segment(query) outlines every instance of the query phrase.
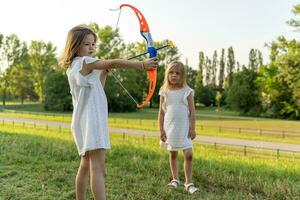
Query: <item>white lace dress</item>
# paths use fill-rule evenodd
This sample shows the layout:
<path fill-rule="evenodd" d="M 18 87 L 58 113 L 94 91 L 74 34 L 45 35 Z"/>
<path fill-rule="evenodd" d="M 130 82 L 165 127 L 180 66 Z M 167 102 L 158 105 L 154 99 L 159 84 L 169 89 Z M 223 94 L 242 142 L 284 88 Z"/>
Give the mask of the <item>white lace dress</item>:
<path fill-rule="evenodd" d="M 100 81 L 100 75 L 103 70 L 94 70 L 88 75 L 84 76 L 79 72 L 82 68 L 84 60 L 86 64 L 87 63 L 91 63 L 96 61 L 97 59 L 90 57 L 76 57 L 70 66 L 67 70 L 67 74 L 70 87 L 70 92 L 72 96 L 73 107 L 73 111 L 71 127 L 72 132 L 78 151 L 79 155 L 83 156 L 87 151 L 101 148 L 105 149 L 109 149 L 110 145 L 108 123 L 108 114 L 107 101 L 105 93 L 102 85 Z"/>
<path fill-rule="evenodd" d="M 189 87 L 187 86 L 177 90 L 172 90 L 162 91 L 158 94 L 164 97 L 164 102 L 162 108 L 165 114 L 164 117 L 164 122 L 163 126 L 167 136 L 167 140 L 165 144 L 166 144 L 169 151 L 175 151 L 187 149 L 192 147 L 192 139 L 188 138 L 189 126 L 189 110 L 187 98 L 190 94 L 194 95 L 194 91 Z"/>

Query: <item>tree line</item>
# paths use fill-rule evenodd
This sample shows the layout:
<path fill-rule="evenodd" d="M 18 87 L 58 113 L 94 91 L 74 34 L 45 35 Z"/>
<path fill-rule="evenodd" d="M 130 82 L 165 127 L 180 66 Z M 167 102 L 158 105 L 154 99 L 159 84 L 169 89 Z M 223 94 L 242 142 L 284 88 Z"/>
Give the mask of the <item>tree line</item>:
<path fill-rule="evenodd" d="M 0 95 L 2 100 L 2 104 L 5 105 L 6 101 L 13 99 L 20 99 L 22 103 L 24 100 L 39 101 L 43 104 L 46 110 L 50 110 L 67 111 L 72 109 L 70 92 L 65 71 L 59 64 L 59 56 L 56 55 L 56 48 L 51 42 L 37 41 L 31 41 L 30 44 L 20 40 L 17 35 L 13 34 L 6 36 L 0 33 Z M 95 32 L 99 38 L 96 51 L 95 56 L 101 59 L 126 58 L 137 55 L 146 51 L 146 45 L 142 42 L 138 42 L 126 44 L 122 39 L 118 30 L 114 30 L 109 26 L 101 27 L 95 23 L 88 24 Z M 144 71 L 128 70 L 114 70 L 112 73 L 121 81 L 123 85 L 138 102 L 142 102 L 144 96 L 147 95 L 148 89 L 147 75 Z M 106 92 L 110 111 L 134 111 L 136 106 L 123 89 L 112 76 L 109 76 L 106 82 Z M 167 63 L 175 60 L 179 60 L 179 55 L 177 47 L 170 49 L 163 49 L 159 51 L 158 58 L 161 61 L 158 70 L 158 78 L 157 85 L 162 85 L 164 69 Z M 159 98 L 156 91 L 150 106 L 157 106 Z M 155 42 L 154 45 L 158 47 L 167 44 L 166 39 L 165 41 Z"/>
<path fill-rule="evenodd" d="M 185 63 L 188 75 L 188 84 L 195 89 L 195 101 L 197 106 L 223 106 L 241 113 L 245 115 L 299 119 L 300 103 L 300 43 L 295 39 L 289 40 L 280 35 L 276 40 L 267 44 L 270 52 L 268 65 L 263 60 L 261 52 L 257 49 L 251 49 L 249 53 L 249 63 L 241 65 L 236 59 L 233 47 L 222 48 L 219 53 L 216 49 L 211 58 L 202 51 L 199 52 L 199 60 L 197 69 L 192 68 L 186 59 Z M 68 111 L 72 109 L 68 83 L 65 72 L 59 65 L 55 47 L 51 42 L 37 41 L 32 41 L 28 44 L 22 41 L 14 34 L 6 36 L 0 33 L 0 93 L 3 105 L 9 99 L 32 100 L 37 100 L 43 103 L 45 109 L 50 110 Z M 143 42 L 125 43 L 117 30 L 113 30 L 110 26 L 101 27 L 95 23 L 88 24 L 95 32 L 99 38 L 96 53 L 96 57 L 103 59 L 122 58 L 133 56 L 146 51 L 146 46 Z M 141 102 L 148 92 L 147 77 L 145 72 L 132 70 L 113 70 L 114 74 L 137 101 Z M 128 96 L 123 88 L 119 86 L 113 76 L 109 76 L 105 87 L 110 111 L 117 112 L 137 110 L 135 104 Z M 170 61 L 179 60 L 181 56 L 177 47 L 170 49 L 163 49 L 158 52 L 159 61 L 157 87 L 149 107 L 158 107 L 159 101 L 158 90 L 163 81 L 165 67 Z M 287 23 L 299 31 L 300 19 L 292 19 Z M 296 16 L 300 15 L 300 4 L 293 7 L 293 12 Z M 164 45 L 168 41 L 160 41 L 153 44 L 158 47 Z"/>
<path fill-rule="evenodd" d="M 205 56 L 203 52 L 199 52 L 199 64 L 195 88 L 196 94 L 196 101 L 198 104 L 202 103 L 207 106 L 211 105 L 218 106 L 224 105 L 232 110 L 237 111 L 245 115 L 293 119 L 300 119 L 300 45 L 299 41 L 295 39 L 289 40 L 283 36 L 279 36 L 276 40 L 266 44 L 270 51 L 269 57 L 270 61 L 267 65 L 263 63 L 262 55 L 260 51 L 256 49 L 251 49 L 249 53 L 249 64 L 240 66 L 239 62 L 235 61 L 234 51 L 231 47 L 227 49 L 227 57 L 225 56 L 224 49 L 222 49 L 220 58 L 218 60 L 217 51 L 214 52 L 212 59 Z M 294 27 L 299 33 L 300 21 L 298 17 L 287 22 L 290 26 Z M 295 16 L 299 17 L 300 13 L 300 4 L 296 4 L 293 9 Z"/>

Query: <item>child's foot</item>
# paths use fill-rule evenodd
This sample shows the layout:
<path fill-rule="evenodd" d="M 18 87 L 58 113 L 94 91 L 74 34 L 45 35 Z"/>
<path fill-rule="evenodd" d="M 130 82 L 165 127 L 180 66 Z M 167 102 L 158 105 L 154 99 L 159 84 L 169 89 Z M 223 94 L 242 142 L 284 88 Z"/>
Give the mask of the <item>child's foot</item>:
<path fill-rule="evenodd" d="M 173 179 L 167 186 L 171 188 L 172 188 L 176 189 L 180 184 L 179 180 Z"/>
<path fill-rule="evenodd" d="M 199 191 L 199 189 L 195 187 L 193 183 L 188 183 L 190 184 L 184 184 L 186 190 L 191 194 L 195 193 L 195 192 Z"/>

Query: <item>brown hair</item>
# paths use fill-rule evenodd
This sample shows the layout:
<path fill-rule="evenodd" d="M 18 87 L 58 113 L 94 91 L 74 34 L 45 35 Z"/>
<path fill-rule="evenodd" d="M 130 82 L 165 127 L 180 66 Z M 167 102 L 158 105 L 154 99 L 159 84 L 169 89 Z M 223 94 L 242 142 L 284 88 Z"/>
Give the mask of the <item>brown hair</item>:
<path fill-rule="evenodd" d="M 92 34 L 94 37 L 96 43 L 97 37 L 96 35 L 88 26 L 84 25 L 80 25 L 73 27 L 68 33 L 66 43 L 63 54 L 62 55 L 60 59 L 60 63 L 64 68 L 68 68 L 71 63 L 76 56 L 76 52 L 79 50 L 80 46 L 86 35 Z"/>
<path fill-rule="evenodd" d="M 178 68 L 181 73 L 182 77 L 181 76 L 181 81 L 180 86 L 181 88 L 186 86 L 187 85 L 186 81 L 187 75 L 185 67 L 183 63 L 178 61 L 174 61 L 170 63 L 169 63 L 165 71 L 164 82 L 160 89 L 160 91 L 165 91 L 170 88 L 170 83 L 168 78 L 169 72 L 171 69 L 171 68 L 175 67 Z"/>

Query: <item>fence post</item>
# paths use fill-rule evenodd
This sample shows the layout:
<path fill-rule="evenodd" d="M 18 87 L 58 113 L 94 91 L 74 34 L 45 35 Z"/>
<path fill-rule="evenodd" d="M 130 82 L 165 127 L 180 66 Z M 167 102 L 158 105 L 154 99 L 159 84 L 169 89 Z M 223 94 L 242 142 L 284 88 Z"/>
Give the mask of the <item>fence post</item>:
<path fill-rule="evenodd" d="M 238 131 L 239 135 L 241 132 L 241 128 L 239 128 Z"/>
<path fill-rule="evenodd" d="M 12 122 L 13 128 L 14 126 L 14 119 Z"/>
<path fill-rule="evenodd" d="M 125 132 L 123 132 L 123 140 L 125 140 Z"/>
<path fill-rule="evenodd" d="M 218 143 L 214 142 L 214 148 L 217 149 L 217 144 Z"/>
<path fill-rule="evenodd" d="M 285 131 L 282 131 L 282 138 L 285 138 Z"/>
<path fill-rule="evenodd" d="M 145 142 L 145 136 L 144 134 L 142 138 L 143 140 L 143 145 Z"/>
<path fill-rule="evenodd" d="M 61 125 L 59 125 L 59 132 L 61 132 Z"/>
<path fill-rule="evenodd" d="M 247 147 L 248 146 L 244 145 L 244 156 L 248 155 L 247 154 Z"/>
<path fill-rule="evenodd" d="M 277 159 L 279 159 L 279 151 L 281 150 L 277 149 Z"/>
<path fill-rule="evenodd" d="M 262 135 L 262 129 L 260 127 L 259 133 L 261 137 Z"/>

